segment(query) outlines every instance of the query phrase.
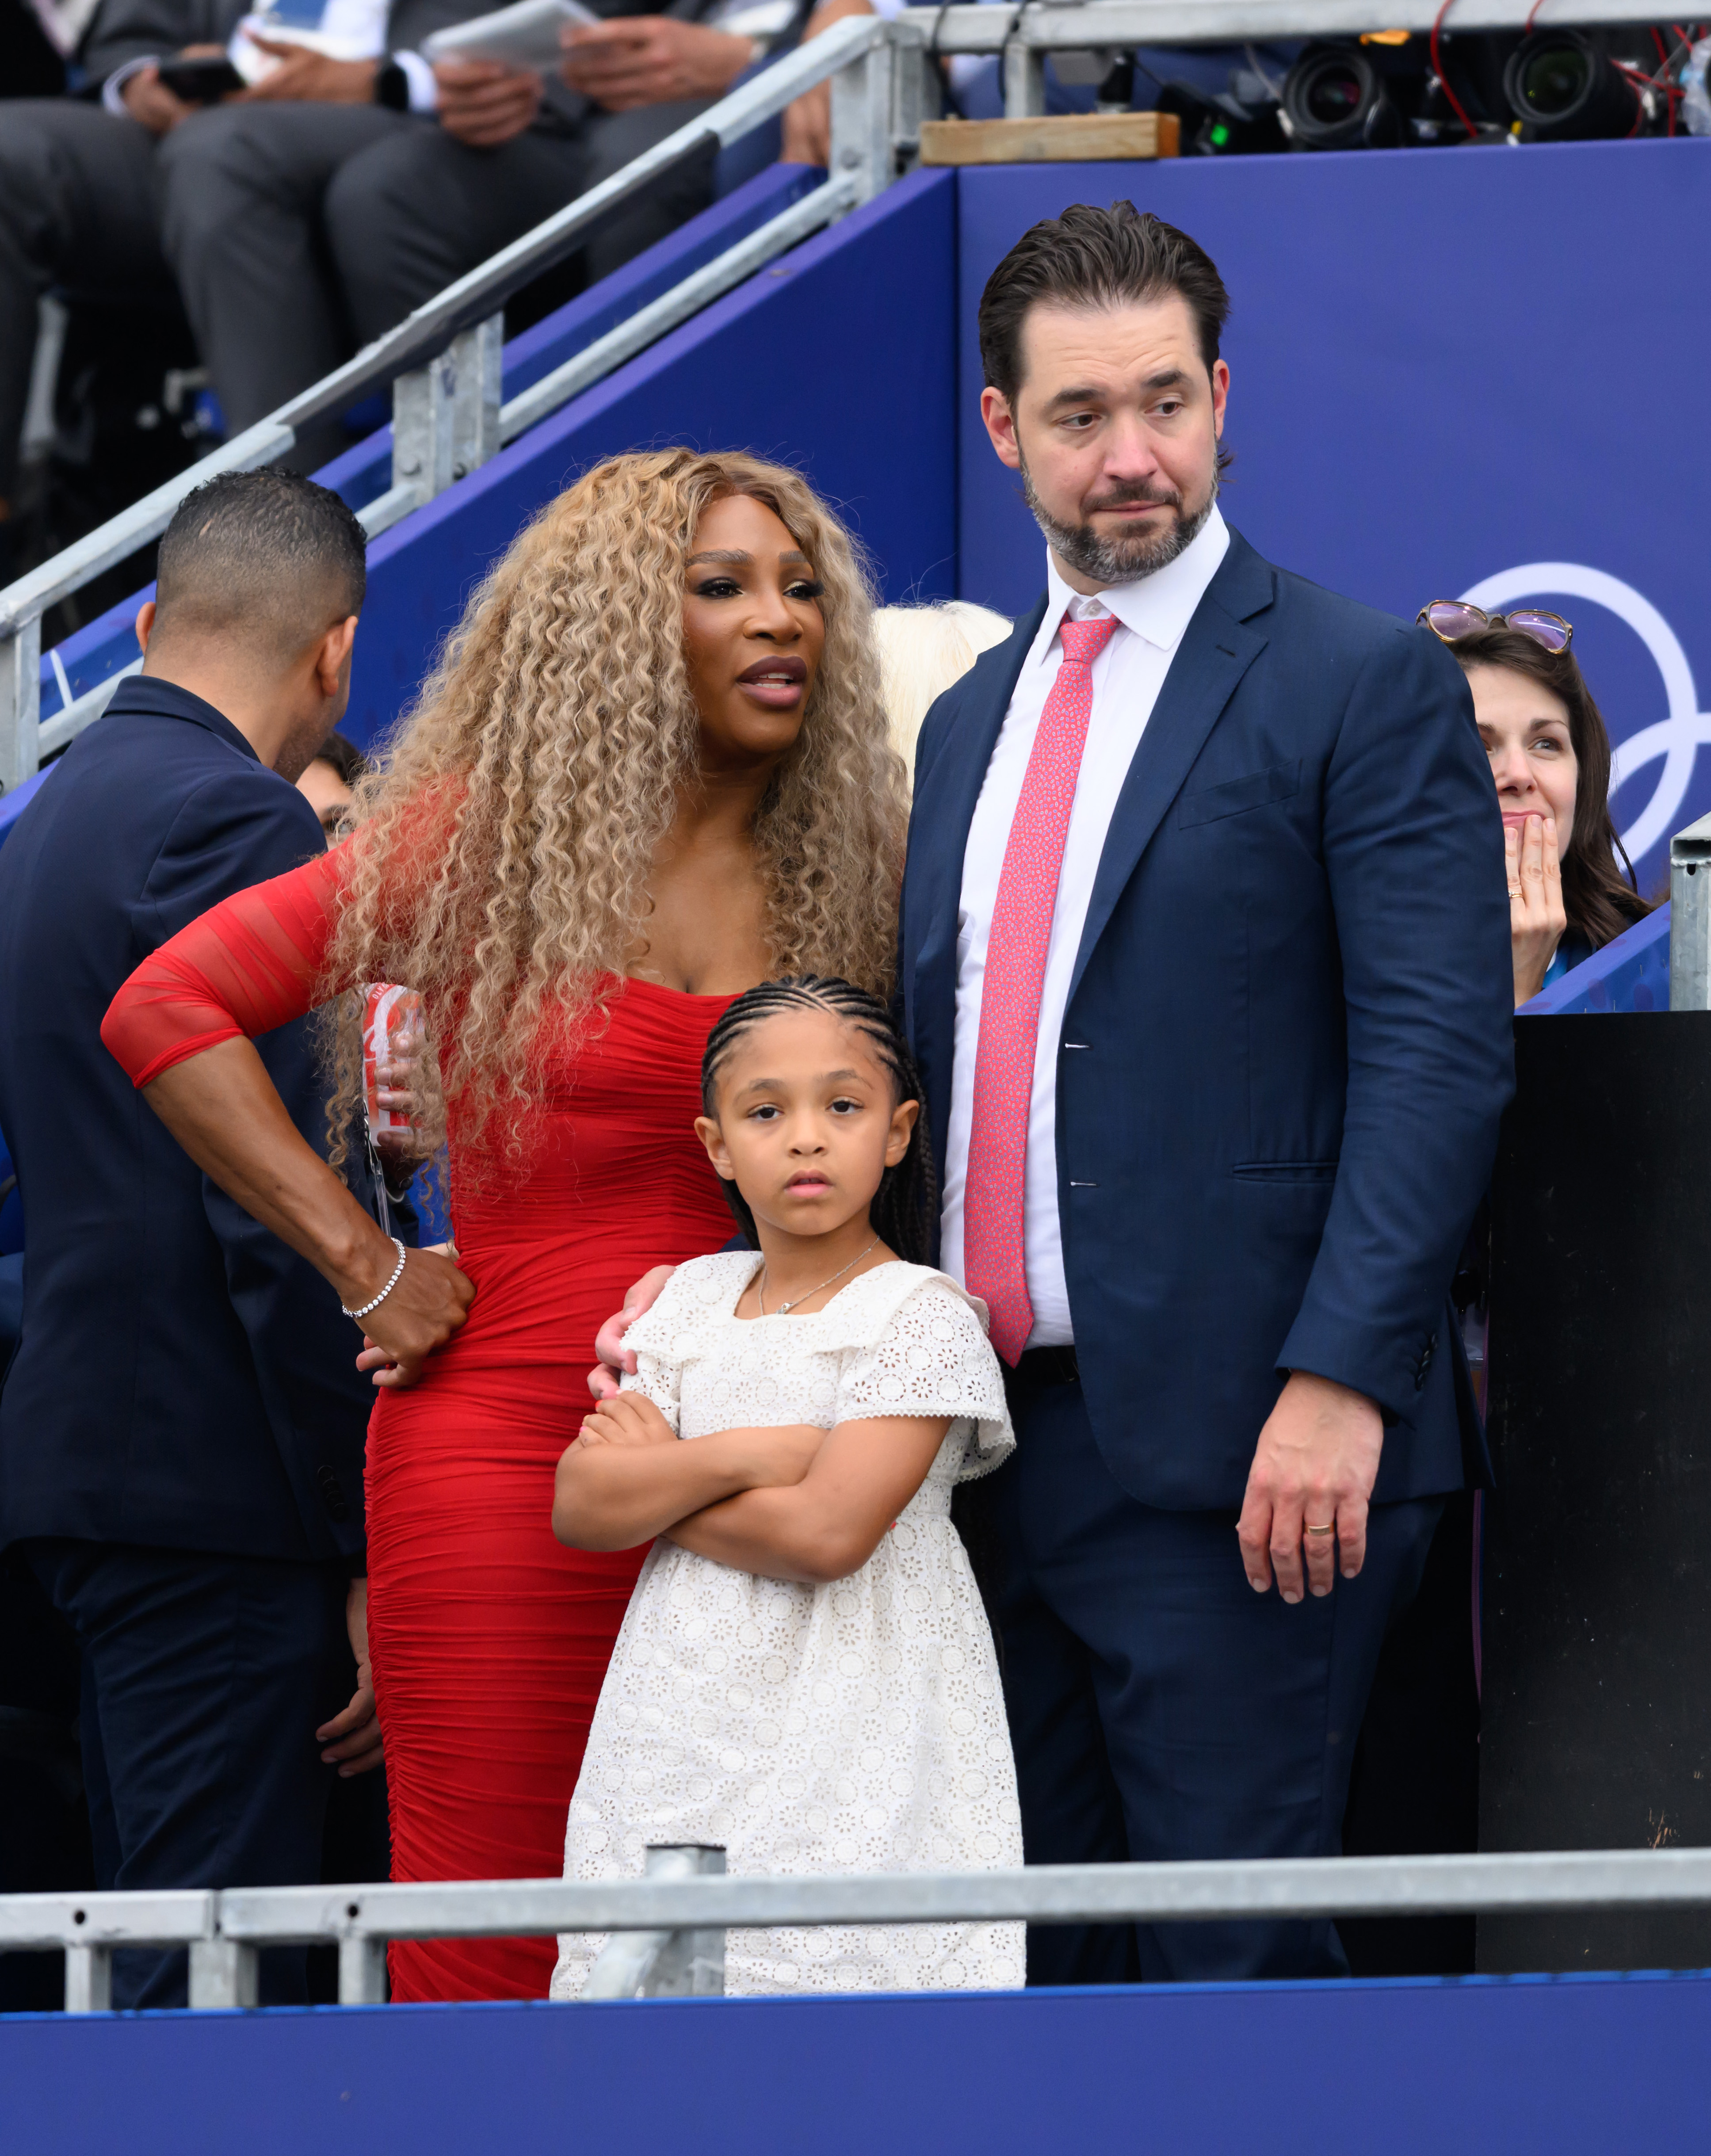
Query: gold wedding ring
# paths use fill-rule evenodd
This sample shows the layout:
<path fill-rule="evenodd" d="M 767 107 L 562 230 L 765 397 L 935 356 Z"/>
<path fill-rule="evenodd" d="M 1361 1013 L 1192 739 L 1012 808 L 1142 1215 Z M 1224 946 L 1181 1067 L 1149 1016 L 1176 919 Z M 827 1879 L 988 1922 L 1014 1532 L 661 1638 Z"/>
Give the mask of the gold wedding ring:
<path fill-rule="evenodd" d="M 1320 1525 L 1306 1525 L 1304 1531 L 1309 1536 L 1323 1536 L 1330 1535 L 1334 1532 L 1334 1522 Z"/>

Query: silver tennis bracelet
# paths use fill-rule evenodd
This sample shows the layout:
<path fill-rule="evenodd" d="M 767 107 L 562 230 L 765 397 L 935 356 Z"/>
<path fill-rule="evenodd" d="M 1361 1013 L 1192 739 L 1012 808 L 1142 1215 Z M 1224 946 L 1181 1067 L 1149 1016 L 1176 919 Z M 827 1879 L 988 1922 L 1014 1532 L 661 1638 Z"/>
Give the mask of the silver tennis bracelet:
<path fill-rule="evenodd" d="M 349 1318 L 361 1320 L 384 1301 L 396 1286 L 405 1268 L 407 1255 L 406 1245 L 396 1236 L 391 1238 L 398 1254 L 397 1265 L 383 1288 L 372 1300 L 356 1309 L 341 1304 L 342 1312 Z"/>

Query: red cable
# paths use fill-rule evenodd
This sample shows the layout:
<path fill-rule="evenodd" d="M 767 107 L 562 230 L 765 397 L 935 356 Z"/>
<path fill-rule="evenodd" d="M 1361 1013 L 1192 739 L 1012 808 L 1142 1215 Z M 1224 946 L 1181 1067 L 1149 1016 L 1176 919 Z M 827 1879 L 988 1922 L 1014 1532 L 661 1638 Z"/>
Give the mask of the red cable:
<path fill-rule="evenodd" d="M 1433 69 L 1448 101 L 1463 126 L 1469 141 L 1477 143 L 1479 138 L 1477 130 L 1448 81 L 1440 59 L 1439 49 L 1440 32 L 1454 0 L 1443 0 L 1430 34 L 1430 55 Z M 1534 13 L 1543 0 L 1534 0 Z"/>

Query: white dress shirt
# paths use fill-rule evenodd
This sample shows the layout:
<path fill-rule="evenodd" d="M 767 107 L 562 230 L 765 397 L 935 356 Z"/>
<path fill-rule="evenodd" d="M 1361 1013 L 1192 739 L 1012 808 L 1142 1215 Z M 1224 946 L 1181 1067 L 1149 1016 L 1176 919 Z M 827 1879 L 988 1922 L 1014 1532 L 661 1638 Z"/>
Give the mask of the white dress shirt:
<path fill-rule="evenodd" d="M 1177 559 L 1148 577 L 1087 598 L 1070 589 L 1049 550 L 1047 610 L 1020 673 L 974 811 L 965 850 L 960 893 L 953 1071 L 942 1219 L 941 1265 L 956 1281 L 963 1281 L 964 1201 L 987 942 L 1008 840 L 1039 722 L 1061 660 L 1061 619 L 1116 615 L 1119 625 L 1092 668 L 1092 705 L 1066 839 L 1048 948 L 1030 1101 L 1025 1183 L 1025 1270 L 1035 1321 L 1028 1346 L 1071 1344 L 1073 1337 L 1059 1219 L 1056 1122 L 1056 1065 L 1071 977 L 1112 815 L 1171 660 L 1229 545 L 1229 531 L 1215 506 L 1200 531 Z"/>

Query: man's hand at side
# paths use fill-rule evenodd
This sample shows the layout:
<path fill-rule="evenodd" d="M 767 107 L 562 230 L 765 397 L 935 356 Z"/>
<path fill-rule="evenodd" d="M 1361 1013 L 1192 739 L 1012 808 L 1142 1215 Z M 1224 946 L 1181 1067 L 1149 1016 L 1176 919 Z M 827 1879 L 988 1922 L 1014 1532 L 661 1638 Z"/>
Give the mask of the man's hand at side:
<path fill-rule="evenodd" d="M 540 75 L 533 70 L 516 70 L 494 61 L 440 61 L 433 69 L 438 95 L 436 114 L 443 131 L 466 146 L 477 148 L 496 147 L 519 136 L 533 123 L 541 105 L 544 86 Z"/>
<path fill-rule="evenodd" d="M 366 1578 L 357 1577 L 351 1581 L 347 1599 L 347 1629 L 357 1668 L 357 1686 L 347 1707 L 315 1732 L 324 1763 L 337 1765 L 342 1779 L 367 1772 L 383 1763 L 383 1739 L 377 1713 L 369 1658 L 366 1606 Z"/>
<path fill-rule="evenodd" d="M 1338 1557 L 1344 1578 L 1358 1575 L 1364 1561 L 1367 1513 L 1381 1455 L 1384 1427 L 1379 1408 L 1364 1396 L 1323 1377 L 1299 1370 L 1292 1373 L 1260 1435 L 1236 1532 L 1250 1585 L 1263 1594 L 1275 1580 L 1286 1603 L 1302 1600 L 1304 1545 L 1306 1588 L 1317 1598 L 1332 1592 Z M 1308 1534 L 1308 1527 L 1334 1523 L 1335 1534 Z"/>
<path fill-rule="evenodd" d="M 565 56 L 559 70 L 566 85 L 609 112 L 621 112 L 666 102 L 721 96 L 758 54 L 754 40 L 665 16 L 638 16 L 568 27 L 560 38 Z"/>
<path fill-rule="evenodd" d="M 636 1373 L 636 1355 L 624 1346 L 624 1337 L 630 1326 L 652 1306 L 676 1268 L 670 1265 L 655 1266 L 627 1291 L 623 1308 L 601 1327 L 595 1342 L 598 1362 L 588 1379 L 590 1393 L 598 1402 L 616 1399 L 622 1374 Z"/>
<path fill-rule="evenodd" d="M 280 64 L 240 95 L 244 101 L 314 101 L 352 104 L 372 104 L 379 63 L 374 59 L 339 60 L 293 43 L 276 41 L 252 34 L 251 42 L 260 50 L 279 59 Z"/>

